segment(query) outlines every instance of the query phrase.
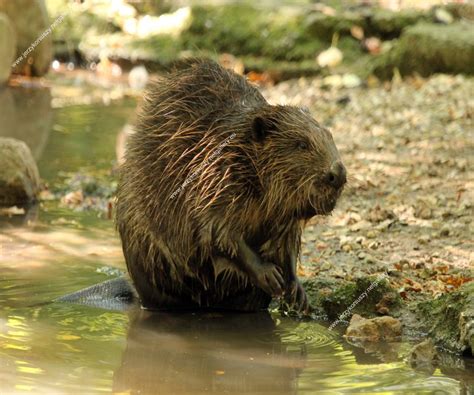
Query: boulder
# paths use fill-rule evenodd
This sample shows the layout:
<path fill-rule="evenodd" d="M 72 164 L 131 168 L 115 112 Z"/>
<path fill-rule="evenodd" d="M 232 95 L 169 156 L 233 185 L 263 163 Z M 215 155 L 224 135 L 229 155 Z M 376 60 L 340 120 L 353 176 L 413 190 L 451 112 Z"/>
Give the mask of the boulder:
<path fill-rule="evenodd" d="M 346 331 L 345 335 L 349 340 L 368 341 L 378 341 L 382 340 L 389 341 L 394 341 L 400 338 L 401 334 L 401 324 L 399 320 L 389 316 L 378 317 L 371 319 L 367 319 L 357 314 L 354 314 Z"/>
<path fill-rule="evenodd" d="M 4 14 L 0 12 L 0 85 L 5 84 L 8 80 L 11 73 L 11 69 L 14 58 L 16 51 L 16 37 L 14 29 L 8 17 Z"/>
<path fill-rule="evenodd" d="M 5 13 L 9 18 L 12 23 L 16 33 L 17 43 L 15 58 L 14 62 L 18 61 L 13 69 L 13 73 L 41 76 L 47 72 L 51 63 L 53 51 L 51 33 L 57 23 L 62 23 L 58 20 L 50 23 L 44 0 L 0 0 L 0 12 Z"/>
<path fill-rule="evenodd" d="M 29 204 L 35 200 L 39 191 L 39 174 L 37 166 L 27 145 L 23 142 L 19 140 L 11 138 L 0 138 L 0 206 L 14 206 L 12 205 L 23 206 Z"/>
<path fill-rule="evenodd" d="M 417 318 L 422 330 L 438 345 L 454 353 L 474 356 L 474 282 L 469 282 L 450 293 L 444 294 L 439 297 L 432 300 L 421 302 L 416 305 Z"/>

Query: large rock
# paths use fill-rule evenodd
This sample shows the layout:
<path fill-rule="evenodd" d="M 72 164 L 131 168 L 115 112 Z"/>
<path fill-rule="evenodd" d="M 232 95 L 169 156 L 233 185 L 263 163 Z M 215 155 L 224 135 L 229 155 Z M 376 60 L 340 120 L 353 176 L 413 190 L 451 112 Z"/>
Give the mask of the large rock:
<path fill-rule="evenodd" d="M 16 37 L 14 29 L 8 17 L 4 14 L 0 12 L 0 85 L 1 85 L 7 82 L 11 73 L 11 69 L 15 54 L 16 50 Z"/>
<path fill-rule="evenodd" d="M 6 14 L 11 21 L 16 32 L 17 40 L 17 47 L 14 63 L 18 58 L 18 62 L 14 68 L 14 73 L 25 74 L 37 76 L 44 75 L 48 70 L 52 60 L 53 53 L 51 32 L 54 27 L 49 20 L 47 11 L 44 0 L 0 0 L 0 11 Z"/>
<path fill-rule="evenodd" d="M 15 205 L 20 206 L 27 205 L 35 200 L 39 191 L 39 174 L 37 166 L 27 145 L 22 141 L 11 138 L 0 138 L 0 206 L 11 206 Z"/>
<path fill-rule="evenodd" d="M 474 282 L 470 282 L 465 284 L 455 291 L 442 295 L 438 298 L 420 303 L 416 305 L 416 309 L 418 321 L 423 331 L 428 333 L 429 337 L 437 344 L 448 350 L 458 354 L 464 353 L 474 356 Z"/>
<path fill-rule="evenodd" d="M 375 60 L 374 72 L 379 78 L 392 78 L 394 68 L 398 69 L 402 75 L 408 75 L 416 72 L 424 77 L 434 73 L 456 73 L 474 74 L 474 36 L 472 23 L 464 22 L 456 22 L 448 25 L 422 23 L 406 28 L 401 37 L 392 50 Z"/>

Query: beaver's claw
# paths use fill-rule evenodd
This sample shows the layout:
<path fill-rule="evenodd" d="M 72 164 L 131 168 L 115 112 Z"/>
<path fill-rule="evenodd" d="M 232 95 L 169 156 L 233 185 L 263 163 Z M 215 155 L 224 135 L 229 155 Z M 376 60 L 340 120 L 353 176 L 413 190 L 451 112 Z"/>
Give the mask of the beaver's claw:
<path fill-rule="evenodd" d="M 308 299 L 305 291 L 301 283 L 297 280 L 293 280 L 290 284 L 285 293 L 285 299 L 289 306 L 293 309 L 297 311 L 306 315 L 310 313 L 310 307 Z"/>
<path fill-rule="evenodd" d="M 283 293 L 284 285 L 284 281 L 281 270 L 278 266 L 270 263 L 263 263 L 256 274 L 255 280 L 258 286 L 266 292 L 272 296 L 279 296 Z"/>

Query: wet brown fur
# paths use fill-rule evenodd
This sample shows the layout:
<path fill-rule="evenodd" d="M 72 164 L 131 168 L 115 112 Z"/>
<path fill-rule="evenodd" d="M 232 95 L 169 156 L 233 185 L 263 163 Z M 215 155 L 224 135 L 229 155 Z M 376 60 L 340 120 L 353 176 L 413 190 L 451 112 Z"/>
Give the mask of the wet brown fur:
<path fill-rule="evenodd" d="M 192 308 L 201 307 L 255 310 L 267 307 L 271 297 L 254 285 L 235 262 L 237 251 L 236 241 L 241 236 L 266 261 L 279 265 L 288 276 L 286 262 L 290 253 L 299 254 L 301 234 L 305 220 L 316 214 L 325 214 L 332 210 L 339 194 L 324 184 L 324 177 L 330 165 L 338 156 L 330 133 L 316 122 L 307 111 L 294 107 L 269 105 L 260 93 L 243 78 L 213 62 L 195 60 L 190 66 L 172 73 L 154 83 L 149 89 L 139 115 L 135 133 L 129 141 L 119 183 L 116 218 L 128 269 L 145 306 L 153 308 Z M 256 118 L 268 133 L 260 138 L 254 134 Z"/>

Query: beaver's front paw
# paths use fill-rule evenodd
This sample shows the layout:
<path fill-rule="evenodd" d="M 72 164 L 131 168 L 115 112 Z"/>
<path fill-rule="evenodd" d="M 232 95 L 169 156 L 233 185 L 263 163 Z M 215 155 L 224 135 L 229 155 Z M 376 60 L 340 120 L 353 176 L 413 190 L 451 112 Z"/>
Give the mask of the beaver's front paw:
<path fill-rule="evenodd" d="M 269 263 L 263 263 L 259 268 L 255 275 L 255 279 L 256 285 L 272 296 L 278 296 L 283 293 L 284 285 L 284 281 L 281 269 L 277 266 L 273 264 Z"/>
<path fill-rule="evenodd" d="M 309 314 L 310 310 L 309 302 L 305 291 L 299 280 L 293 280 L 285 292 L 285 299 L 289 306 L 296 311 L 301 312 L 305 314 Z"/>

